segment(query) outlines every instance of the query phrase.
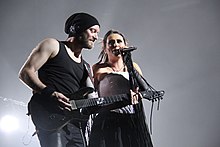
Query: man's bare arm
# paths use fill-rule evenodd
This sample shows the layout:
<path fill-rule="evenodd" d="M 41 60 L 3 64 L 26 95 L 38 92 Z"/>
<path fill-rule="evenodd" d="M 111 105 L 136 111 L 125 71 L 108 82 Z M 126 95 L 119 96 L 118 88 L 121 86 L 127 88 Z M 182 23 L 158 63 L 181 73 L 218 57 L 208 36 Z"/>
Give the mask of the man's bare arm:
<path fill-rule="evenodd" d="M 38 44 L 36 48 L 34 48 L 30 55 L 23 66 L 22 67 L 19 73 L 19 77 L 22 82 L 24 83 L 35 92 L 39 92 L 40 91 L 46 87 L 46 85 L 42 83 L 38 77 L 37 72 L 42 65 L 50 58 L 54 57 L 58 52 L 59 48 L 59 43 L 55 39 L 49 38 L 44 40 L 39 44 Z"/>

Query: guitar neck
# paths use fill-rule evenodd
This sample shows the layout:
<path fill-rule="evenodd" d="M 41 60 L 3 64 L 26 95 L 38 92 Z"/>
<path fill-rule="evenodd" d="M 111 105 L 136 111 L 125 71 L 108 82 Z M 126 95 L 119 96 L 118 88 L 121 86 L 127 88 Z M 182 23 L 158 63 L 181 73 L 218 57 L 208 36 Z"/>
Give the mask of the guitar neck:
<path fill-rule="evenodd" d="M 104 97 L 94 98 L 87 99 L 75 100 L 70 100 L 70 102 L 72 110 L 83 108 L 94 106 L 104 106 L 110 104 L 112 104 L 116 102 L 123 102 L 128 101 L 126 102 L 130 103 L 129 96 L 128 94 L 120 94 L 118 95 L 108 96 Z M 164 91 L 143 91 L 141 92 L 140 92 L 144 99 L 151 100 L 149 101 L 154 101 L 156 99 L 162 99 L 163 94 L 164 96 Z"/>
<path fill-rule="evenodd" d="M 121 102 L 127 99 L 128 99 L 128 94 L 119 94 L 121 95 L 116 95 L 103 97 L 95 98 L 86 99 L 76 100 L 71 100 L 70 103 L 72 107 L 73 110 L 81 108 L 84 108 L 94 106 L 102 106 L 110 104 L 117 102 Z"/>

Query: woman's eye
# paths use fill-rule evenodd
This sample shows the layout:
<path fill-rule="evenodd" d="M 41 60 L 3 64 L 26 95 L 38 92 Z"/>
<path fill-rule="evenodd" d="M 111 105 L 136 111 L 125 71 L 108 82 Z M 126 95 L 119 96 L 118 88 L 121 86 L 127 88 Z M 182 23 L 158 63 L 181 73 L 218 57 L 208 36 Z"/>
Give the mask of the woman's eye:
<path fill-rule="evenodd" d="M 119 39 L 118 38 L 117 43 L 121 43 L 123 41 Z"/>
<path fill-rule="evenodd" d="M 109 45 L 113 45 L 115 41 L 113 40 L 112 40 L 108 42 Z"/>

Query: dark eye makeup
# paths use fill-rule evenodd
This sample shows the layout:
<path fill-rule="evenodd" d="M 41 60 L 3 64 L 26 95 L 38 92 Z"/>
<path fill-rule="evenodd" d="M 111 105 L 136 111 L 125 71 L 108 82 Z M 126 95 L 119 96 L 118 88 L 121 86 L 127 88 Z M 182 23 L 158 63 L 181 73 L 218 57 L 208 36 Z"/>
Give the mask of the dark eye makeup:
<path fill-rule="evenodd" d="M 114 46 L 115 41 L 119 44 L 123 42 L 122 41 L 121 39 L 115 39 L 117 40 L 109 40 L 108 44 L 112 46 L 113 44 Z"/>

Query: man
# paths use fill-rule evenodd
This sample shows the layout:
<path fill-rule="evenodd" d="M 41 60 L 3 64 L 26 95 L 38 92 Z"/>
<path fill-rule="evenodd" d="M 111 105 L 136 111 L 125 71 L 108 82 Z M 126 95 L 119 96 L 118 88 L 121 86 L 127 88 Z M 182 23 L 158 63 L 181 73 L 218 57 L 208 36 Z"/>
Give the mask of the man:
<path fill-rule="evenodd" d="M 98 38 L 98 34 L 100 30 L 100 25 L 97 19 L 89 14 L 85 13 L 75 13 L 66 20 L 65 27 L 65 31 L 68 35 L 67 41 L 59 41 L 53 38 L 48 38 L 39 43 L 34 49 L 21 69 L 19 73 L 19 77 L 27 86 L 33 90 L 33 95 L 29 104 L 28 110 L 36 127 L 37 133 L 41 146 L 42 147 L 85 147 L 84 134 L 86 121 L 81 121 L 81 119 L 70 119 L 64 115 L 72 111 L 69 96 L 84 87 L 92 87 L 91 82 L 88 77 L 89 77 L 88 64 L 83 60 L 81 52 L 83 48 L 91 49 L 94 47 L 94 43 Z"/>

